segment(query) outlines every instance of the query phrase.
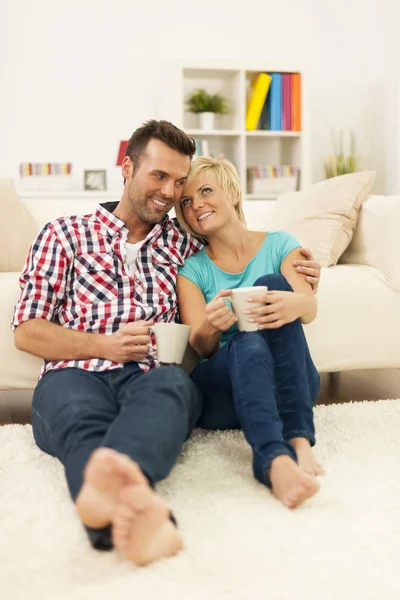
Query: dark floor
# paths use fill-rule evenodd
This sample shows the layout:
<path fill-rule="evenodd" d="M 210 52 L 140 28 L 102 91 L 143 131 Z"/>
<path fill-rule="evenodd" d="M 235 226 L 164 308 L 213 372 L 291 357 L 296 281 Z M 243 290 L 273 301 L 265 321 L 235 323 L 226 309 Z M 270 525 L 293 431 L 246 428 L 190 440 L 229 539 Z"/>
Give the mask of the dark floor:
<path fill-rule="evenodd" d="M 328 404 L 341 402 L 366 400 L 391 399 L 400 397 L 400 369 L 384 370 L 354 371 L 329 375 L 325 374 L 321 375 L 321 392 L 317 404 Z M 32 391 L 8 391 L 0 393 L 0 425 L 29 422 L 29 410 Z"/>
<path fill-rule="evenodd" d="M 381 370 L 371 370 L 351 371 L 333 374 L 329 375 L 325 374 L 321 375 L 321 392 L 317 403 L 323 404 L 338 403 L 352 400 L 353 401 L 389 399 L 395 399 L 400 398 L 400 369 L 383 369 Z"/>

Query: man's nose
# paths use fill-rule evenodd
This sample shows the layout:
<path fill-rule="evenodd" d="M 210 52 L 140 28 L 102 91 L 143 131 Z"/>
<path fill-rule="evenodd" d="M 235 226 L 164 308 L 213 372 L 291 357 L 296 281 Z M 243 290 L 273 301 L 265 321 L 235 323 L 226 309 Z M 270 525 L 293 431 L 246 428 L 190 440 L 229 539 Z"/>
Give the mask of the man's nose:
<path fill-rule="evenodd" d="M 167 180 L 169 181 L 164 182 L 160 190 L 163 195 L 168 198 L 173 199 L 175 196 L 175 189 L 174 182 L 171 180 Z"/>

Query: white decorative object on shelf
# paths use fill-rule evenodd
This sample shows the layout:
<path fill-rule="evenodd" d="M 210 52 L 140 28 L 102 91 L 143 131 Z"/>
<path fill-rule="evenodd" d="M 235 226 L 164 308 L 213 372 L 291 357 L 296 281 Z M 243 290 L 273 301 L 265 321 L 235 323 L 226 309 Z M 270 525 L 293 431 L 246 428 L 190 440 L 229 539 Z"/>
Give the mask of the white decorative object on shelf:
<path fill-rule="evenodd" d="M 285 177 L 265 178 L 253 179 L 251 188 L 247 191 L 255 196 L 260 195 L 278 195 L 290 192 L 296 191 L 298 178 L 295 176 L 289 176 Z"/>
<path fill-rule="evenodd" d="M 214 129 L 215 125 L 215 113 L 211 112 L 203 112 L 199 114 L 200 129 L 207 131 L 211 131 Z"/>
<path fill-rule="evenodd" d="M 247 185 L 246 169 L 261 164 L 290 165 L 300 170 L 300 187 L 304 188 L 311 184 L 310 138 L 307 116 L 307 80 L 301 68 L 297 65 L 282 65 L 265 62 L 260 64 L 248 65 L 234 61 L 184 62 L 173 61 L 163 64 L 159 79 L 159 92 L 157 111 L 157 118 L 169 120 L 200 142 L 204 140 L 208 142 L 209 151 L 213 156 L 223 155 L 235 164 L 242 182 L 243 199 L 253 200 L 258 199 L 269 200 L 277 197 L 282 192 L 253 192 Z M 245 129 L 247 92 L 256 74 L 262 72 L 301 73 L 301 131 L 256 129 L 251 131 Z M 229 115 L 215 115 L 215 126 L 210 130 L 203 125 L 199 127 L 199 115 L 189 112 L 185 108 L 185 100 L 195 89 L 204 88 L 211 93 L 221 94 L 227 101 L 229 108 Z M 167 95 L 165 89 L 171 90 Z"/>
<path fill-rule="evenodd" d="M 26 176 L 21 179 L 20 185 L 21 189 L 28 192 L 41 191 L 69 191 L 72 187 L 72 175 L 52 175 L 50 176 Z"/>

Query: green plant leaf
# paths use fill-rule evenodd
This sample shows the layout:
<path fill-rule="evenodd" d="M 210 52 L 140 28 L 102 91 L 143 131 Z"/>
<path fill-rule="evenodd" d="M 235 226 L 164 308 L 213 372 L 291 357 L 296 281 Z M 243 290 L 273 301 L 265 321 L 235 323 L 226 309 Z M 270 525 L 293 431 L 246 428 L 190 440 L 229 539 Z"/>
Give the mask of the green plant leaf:
<path fill-rule="evenodd" d="M 209 94 L 203 89 L 199 88 L 193 92 L 186 100 L 185 104 L 189 112 L 197 113 L 206 112 L 212 112 L 218 114 L 229 114 L 228 105 L 226 98 L 218 94 Z"/>
<path fill-rule="evenodd" d="M 334 151 L 333 155 L 328 160 L 324 160 L 324 165 L 325 177 L 328 178 L 345 174 L 356 172 L 359 166 L 359 160 L 356 149 L 356 139 L 354 131 L 350 131 L 350 144 L 349 153 L 346 153 L 345 144 L 345 133 L 341 130 L 335 134 L 332 131 L 331 136 L 332 146 Z"/>

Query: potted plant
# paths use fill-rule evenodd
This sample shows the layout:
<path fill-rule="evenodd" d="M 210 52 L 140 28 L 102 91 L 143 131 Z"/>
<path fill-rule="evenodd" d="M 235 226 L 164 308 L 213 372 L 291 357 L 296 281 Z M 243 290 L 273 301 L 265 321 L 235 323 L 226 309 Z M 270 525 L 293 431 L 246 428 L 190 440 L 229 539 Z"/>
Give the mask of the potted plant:
<path fill-rule="evenodd" d="M 324 161 L 325 176 L 327 179 L 333 177 L 345 174 L 356 172 L 359 166 L 359 157 L 357 157 L 355 136 L 354 132 L 350 132 L 350 146 L 349 151 L 346 155 L 344 148 L 344 136 L 343 131 L 340 131 L 338 137 L 338 142 L 336 142 L 332 135 L 332 143 L 334 151 L 334 154 Z"/>
<path fill-rule="evenodd" d="M 186 100 L 187 111 L 199 114 L 200 118 L 200 128 L 203 130 L 214 130 L 215 114 L 219 114 L 224 115 L 229 113 L 228 106 L 226 98 L 218 94 L 209 94 L 203 89 L 195 89 Z"/>

